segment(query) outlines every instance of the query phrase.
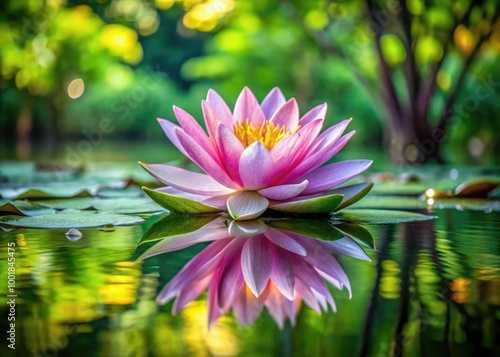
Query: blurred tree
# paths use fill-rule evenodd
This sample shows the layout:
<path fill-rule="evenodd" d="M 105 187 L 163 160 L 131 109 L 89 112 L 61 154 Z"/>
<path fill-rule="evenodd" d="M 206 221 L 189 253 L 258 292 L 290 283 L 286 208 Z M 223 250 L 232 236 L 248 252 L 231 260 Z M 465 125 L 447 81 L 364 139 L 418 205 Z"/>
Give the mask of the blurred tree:
<path fill-rule="evenodd" d="M 456 1 L 390 0 L 384 1 L 367 0 L 356 3 L 337 2 L 325 3 L 317 9 L 306 10 L 305 23 L 310 19 L 308 32 L 323 50 L 345 59 L 354 73 L 365 66 L 363 62 L 376 56 L 379 65 L 377 86 L 382 85 L 382 92 L 373 87 L 371 91 L 375 100 L 381 94 L 390 125 L 390 150 L 395 162 L 422 164 L 433 158 L 442 164 L 440 149 L 445 139 L 449 125 L 456 117 L 461 117 L 464 109 L 474 110 L 478 102 L 485 99 L 485 95 L 475 94 L 467 108 L 468 102 L 457 104 L 457 98 L 474 63 L 478 60 L 479 54 L 498 57 L 500 30 L 499 14 L 500 6 L 496 1 Z M 366 72 L 357 74 L 361 80 L 373 79 Z M 492 82 L 491 76 L 479 80 Z M 290 3 L 294 11 L 301 8 Z"/>
<path fill-rule="evenodd" d="M 418 165 L 434 159 L 442 163 L 441 147 L 446 138 L 450 123 L 458 118 L 467 117 L 462 111 L 474 111 L 486 98 L 493 99 L 492 95 L 473 94 L 473 98 L 461 103 L 456 103 L 476 62 L 498 58 L 500 33 L 499 6 L 495 0 L 430 1 L 418 0 L 305 1 L 293 0 L 278 2 L 261 0 L 256 2 L 240 1 L 208 46 L 209 54 L 203 58 L 189 60 L 183 68 L 184 75 L 194 79 L 207 78 L 222 79 L 225 86 L 257 83 L 262 88 L 275 84 L 293 90 L 293 94 L 303 100 L 318 97 L 329 99 L 339 107 L 350 106 L 355 113 L 369 101 L 380 117 L 388 119 L 386 140 L 395 162 Z M 476 79 L 491 93 L 495 83 L 491 76 L 483 75 Z M 337 90 L 343 93 L 333 99 L 324 96 Z M 352 82 L 353 77 L 358 81 L 356 86 Z M 474 90 L 478 91 L 477 86 L 468 86 Z M 371 113 L 365 109 L 365 117 Z M 371 124 L 366 119 L 363 124 Z"/>
<path fill-rule="evenodd" d="M 59 141 L 59 130 L 61 107 L 68 97 L 74 99 L 80 97 L 84 91 L 86 82 L 95 82 L 105 78 L 111 68 L 119 68 L 126 69 L 128 64 L 138 63 L 142 58 L 142 48 L 138 40 L 138 34 L 134 29 L 118 24 L 106 24 L 88 5 L 83 5 L 67 8 L 64 0 L 24 0 L 2 2 L 1 7 L 0 30 L 2 34 L 0 52 L 0 76 L 2 87 L 15 86 L 20 94 L 20 106 L 17 123 L 18 147 L 23 151 L 29 143 L 29 134 L 31 130 L 33 99 L 37 97 L 43 97 L 47 99 L 49 110 L 49 124 L 45 133 L 52 144 Z"/>

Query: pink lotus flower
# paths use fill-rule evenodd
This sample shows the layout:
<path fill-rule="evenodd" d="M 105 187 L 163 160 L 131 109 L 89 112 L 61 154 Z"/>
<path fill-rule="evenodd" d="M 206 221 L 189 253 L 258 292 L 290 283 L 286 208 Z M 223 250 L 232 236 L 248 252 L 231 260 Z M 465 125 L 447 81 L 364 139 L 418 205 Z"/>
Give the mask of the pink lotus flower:
<path fill-rule="evenodd" d="M 169 165 L 141 164 L 147 171 L 164 184 L 170 186 L 155 191 L 145 188 L 146 193 L 157 202 L 173 212 L 186 213 L 198 213 L 226 211 L 236 220 L 255 219 L 268 209 L 298 213 L 325 213 L 340 209 L 357 201 L 371 189 L 372 184 L 368 183 L 335 190 L 332 189 L 350 180 L 368 168 L 373 161 L 367 160 L 344 161 L 322 166 L 344 147 L 354 133 L 342 134 L 351 120 L 345 120 L 321 132 L 327 108 L 326 103 L 317 106 L 299 118 L 299 109 L 295 99 L 286 100 L 279 88 L 274 88 L 260 104 L 249 88 L 245 87 L 239 96 L 232 112 L 222 98 L 214 90 L 209 90 L 206 101 L 202 100 L 202 108 L 208 136 L 192 116 L 174 105 L 174 112 L 180 126 L 166 120 L 158 119 L 166 135 L 177 148 L 203 170 L 205 174 L 197 173 Z"/>
<path fill-rule="evenodd" d="M 331 293 L 325 281 L 340 289 L 346 287 L 351 297 L 351 287 L 347 276 L 337 261 L 330 253 L 334 252 L 365 260 L 371 260 L 357 243 L 347 236 L 333 241 L 324 241 L 299 234 L 271 227 L 259 220 L 243 222 L 232 221 L 227 228 L 223 218 L 219 217 L 196 231 L 187 234 L 170 237 L 161 241 L 142 254 L 140 260 L 156 255 L 182 249 L 201 242 L 213 241 L 200 253 L 190 260 L 178 274 L 162 289 L 157 298 L 158 304 L 165 304 L 175 298 L 173 313 L 177 313 L 206 290 L 208 290 L 207 302 L 209 326 L 213 325 L 217 319 L 232 309 L 242 325 L 247 325 L 256 320 L 265 306 L 281 328 L 286 318 L 295 323 L 296 314 L 302 300 L 311 308 L 317 312 L 328 311 L 328 305 L 336 312 L 336 307 Z M 333 232 L 337 229 L 330 227 Z"/>

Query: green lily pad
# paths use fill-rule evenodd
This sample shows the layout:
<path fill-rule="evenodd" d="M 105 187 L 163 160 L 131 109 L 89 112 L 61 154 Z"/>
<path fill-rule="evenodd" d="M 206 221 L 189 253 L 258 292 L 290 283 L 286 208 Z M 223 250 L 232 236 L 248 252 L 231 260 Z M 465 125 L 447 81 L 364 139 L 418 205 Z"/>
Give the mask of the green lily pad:
<path fill-rule="evenodd" d="M 500 211 L 500 200 L 482 199 L 460 198 L 449 198 L 437 199 L 431 198 L 424 200 L 416 197 L 398 196 L 367 196 L 361 201 L 355 204 L 353 208 L 373 209 L 377 208 L 388 209 L 417 209 L 421 210 L 452 209 L 468 210 L 489 212 L 494 211 Z"/>
<path fill-rule="evenodd" d="M 110 187 L 100 189 L 97 194 L 99 197 L 108 198 L 134 198 L 139 197 L 144 195 L 143 191 L 139 187 L 135 186 L 131 186 L 124 188 L 108 188 Z"/>
<path fill-rule="evenodd" d="M 423 221 L 435 219 L 435 216 L 429 216 L 421 214 L 409 212 L 389 210 L 352 209 L 345 210 L 335 213 L 332 219 L 335 222 L 344 222 L 364 224 L 395 224 L 408 222 Z"/>
<path fill-rule="evenodd" d="M 36 204 L 31 203 L 27 201 L 13 201 L 11 202 L 6 202 L 0 205 L 0 215 L 11 215 L 32 216 L 45 215 L 50 214 L 55 212 L 55 210 Z"/>
<path fill-rule="evenodd" d="M 372 191 L 373 194 L 390 195 L 408 195 L 417 196 L 422 194 L 433 185 L 420 182 L 410 182 L 406 183 L 396 182 L 381 182 L 376 184 Z"/>
<path fill-rule="evenodd" d="M 97 193 L 98 185 L 83 187 L 79 186 L 75 187 L 64 185 L 65 186 L 49 187 L 25 188 L 19 189 L 5 188 L 0 190 L 0 196 L 10 200 L 33 199 L 61 198 L 80 197 L 89 197 L 93 196 Z"/>
<path fill-rule="evenodd" d="M 336 189 L 330 190 L 329 193 L 340 194 L 344 196 L 344 197 L 340 205 L 335 209 L 338 211 L 357 202 L 369 193 L 373 186 L 373 183 L 369 182 L 366 182 L 358 184 L 343 187 Z"/>
<path fill-rule="evenodd" d="M 333 212 L 341 203 L 344 196 L 339 194 L 333 194 L 306 199 L 297 199 L 297 200 L 284 203 L 270 204 L 269 208 L 272 210 L 290 213 L 311 214 L 317 214 Z"/>
<path fill-rule="evenodd" d="M 170 212 L 180 214 L 194 214 L 215 213 L 219 213 L 223 211 L 217 207 L 207 205 L 196 201 L 181 197 L 150 189 L 146 187 L 141 187 L 144 191 L 150 198 L 161 206 L 169 210 Z"/>
<path fill-rule="evenodd" d="M 96 198 L 94 201 L 93 206 L 96 210 L 100 211 L 118 213 L 126 214 L 147 213 L 151 213 L 165 210 L 161 206 L 150 200 L 149 198 L 145 197 L 144 198 L 140 197 L 141 198 L 126 198 L 106 199 L 102 199 Z"/>
<path fill-rule="evenodd" d="M 189 216 L 169 215 L 152 225 L 142 238 L 139 244 L 150 242 L 170 237 L 187 234 L 197 230 L 219 217 L 214 215 L 206 216 Z"/>
<path fill-rule="evenodd" d="M 266 223 L 274 228 L 295 233 L 298 234 L 309 237 L 324 240 L 334 240 L 343 238 L 344 234 L 335 228 L 328 220 L 308 219 L 297 219 L 272 220 Z"/>
<path fill-rule="evenodd" d="M 36 201 L 38 205 L 49 207 L 55 209 L 94 209 L 100 211 L 106 212 L 127 214 L 146 213 L 158 212 L 164 209 L 146 197 L 122 198 L 107 198 L 87 197 L 85 198 L 59 199 L 55 200 L 46 200 Z"/>
<path fill-rule="evenodd" d="M 82 197 L 80 198 L 56 199 L 51 199 L 32 201 L 35 203 L 47 207 L 60 210 L 69 209 L 75 209 L 80 210 L 92 208 L 95 201 L 95 197 Z"/>
<path fill-rule="evenodd" d="M 133 225 L 142 223 L 143 219 L 139 217 L 110 213 L 92 212 L 88 211 L 70 210 L 66 210 L 59 213 L 32 217 L 4 216 L 0 218 L 0 224 L 13 227 L 55 229 L 90 228 L 108 226 L 114 226 Z"/>
<path fill-rule="evenodd" d="M 369 195 L 362 200 L 356 203 L 352 208 L 365 208 L 374 209 L 378 208 L 387 209 L 426 209 L 428 206 L 427 202 L 417 197 L 413 196 L 377 196 Z"/>

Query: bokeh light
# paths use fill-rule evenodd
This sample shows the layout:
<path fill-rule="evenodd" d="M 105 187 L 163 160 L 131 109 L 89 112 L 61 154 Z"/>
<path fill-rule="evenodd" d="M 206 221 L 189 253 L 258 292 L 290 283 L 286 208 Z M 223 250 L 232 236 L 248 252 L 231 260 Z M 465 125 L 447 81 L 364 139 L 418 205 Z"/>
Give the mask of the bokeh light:
<path fill-rule="evenodd" d="M 85 88 L 84 81 L 80 78 L 78 78 L 73 80 L 68 84 L 67 91 L 68 96 L 72 99 L 76 99 L 82 96 L 84 92 Z"/>

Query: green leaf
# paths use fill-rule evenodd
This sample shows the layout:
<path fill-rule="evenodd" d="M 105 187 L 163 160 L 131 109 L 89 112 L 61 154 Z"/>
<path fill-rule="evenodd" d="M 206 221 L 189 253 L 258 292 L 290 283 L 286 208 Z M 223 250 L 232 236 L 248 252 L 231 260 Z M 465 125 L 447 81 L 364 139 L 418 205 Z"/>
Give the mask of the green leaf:
<path fill-rule="evenodd" d="M 218 217 L 214 215 L 206 216 L 191 216 L 169 215 L 152 225 L 142 238 L 139 244 L 141 244 L 158 240 L 174 236 L 184 235 L 195 231 L 209 223 Z"/>
<path fill-rule="evenodd" d="M 42 206 L 60 210 L 67 209 L 77 209 L 79 210 L 92 208 L 95 201 L 95 197 L 84 197 L 80 198 L 56 199 L 37 200 L 33 202 Z"/>
<path fill-rule="evenodd" d="M 55 229 L 86 228 L 109 226 L 118 226 L 139 224 L 143 222 L 142 218 L 134 216 L 130 216 L 118 214 L 94 212 L 74 210 L 66 210 L 59 213 L 32 217 L 4 216 L 0 218 L 0 224 L 8 226 L 30 228 Z"/>
<path fill-rule="evenodd" d="M 376 184 L 372 191 L 372 194 L 403 195 L 412 195 L 417 196 L 423 194 L 427 189 L 431 188 L 432 185 L 419 182 L 412 182 L 404 183 L 393 181 L 388 182 L 380 182 Z"/>
<path fill-rule="evenodd" d="M 340 205 L 335 209 L 338 211 L 355 203 L 368 194 L 373 187 L 373 183 L 369 182 L 365 182 L 358 184 L 352 185 L 339 188 L 328 191 L 329 192 L 343 195 L 344 197 Z"/>
<path fill-rule="evenodd" d="M 402 211 L 386 210 L 355 209 L 354 209 L 350 209 L 335 213 L 332 219 L 337 222 L 344 222 L 366 224 L 393 224 L 409 222 L 431 220 L 437 217 L 433 216 L 429 216 L 416 213 L 406 212 Z"/>
<path fill-rule="evenodd" d="M 96 185 L 86 187 L 63 185 L 65 186 L 49 187 L 44 187 L 28 188 L 16 189 L 8 188 L 0 189 L 0 195 L 11 200 L 32 199 L 60 198 L 81 197 L 87 197 L 94 196 L 97 192 L 98 186 Z"/>
<path fill-rule="evenodd" d="M 452 209 L 469 210 L 491 212 L 492 211 L 500 211 L 500 201 L 489 199 L 455 198 L 430 198 L 424 201 L 416 197 L 398 196 L 370 196 L 372 195 L 366 197 L 361 201 L 355 204 L 353 208 L 366 208 L 373 209 L 377 208 L 388 209 L 414 209 L 425 210 L 448 209 Z"/>
<path fill-rule="evenodd" d="M 417 197 L 411 196 L 377 196 L 369 195 L 359 202 L 355 204 L 353 208 L 368 208 L 373 209 L 377 208 L 390 209 L 426 209 L 428 205 L 426 201 L 424 201 Z"/>
<path fill-rule="evenodd" d="M 143 213 L 150 213 L 154 212 L 163 211 L 163 208 L 146 197 L 142 198 L 135 197 L 137 198 L 130 198 L 100 199 L 96 198 L 94 201 L 93 206 L 96 210 L 100 211 L 118 213 L 126 214 Z"/>
<path fill-rule="evenodd" d="M 36 201 L 39 205 L 57 209 L 94 209 L 99 211 L 108 212 L 128 214 L 158 212 L 164 209 L 146 197 L 120 198 L 105 198 L 88 197 L 86 198 L 79 198 Z"/>
<path fill-rule="evenodd" d="M 25 216 L 32 216 L 45 215 L 50 214 L 55 212 L 53 209 L 41 206 L 41 205 L 31 203 L 27 201 L 14 201 L 10 202 L 6 202 L 0 205 L 0 215 L 7 215 L 11 214 Z"/>
<path fill-rule="evenodd" d="M 290 213 L 307 214 L 317 214 L 333 212 L 341 203 L 344 196 L 339 194 L 333 194 L 329 195 L 299 200 L 299 199 L 293 201 L 284 203 L 272 204 L 268 207 L 272 210 Z"/>
<path fill-rule="evenodd" d="M 161 206 L 169 210 L 170 212 L 180 214 L 193 214 L 216 213 L 222 212 L 222 210 L 216 207 L 207 205 L 196 201 L 181 197 L 172 195 L 162 192 L 150 189 L 146 187 L 141 187 L 144 191 L 150 198 Z"/>
<path fill-rule="evenodd" d="M 334 240 L 343 238 L 344 234 L 339 231 L 327 220 L 309 219 L 293 218 L 295 219 L 273 220 L 267 222 L 268 225 L 274 228 L 295 233 L 309 237 L 324 240 Z"/>
<path fill-rule="evenodd" d="M 131 187 L 122 188 L 116 189 L 118 188 L 103 188 L 99 190 L 97 194 L 99 197 L 108 198 L 134 198 L 138 197 L 143 196 L 143 192 L 139 187 L 135 186 L 129 186 Z"/>

